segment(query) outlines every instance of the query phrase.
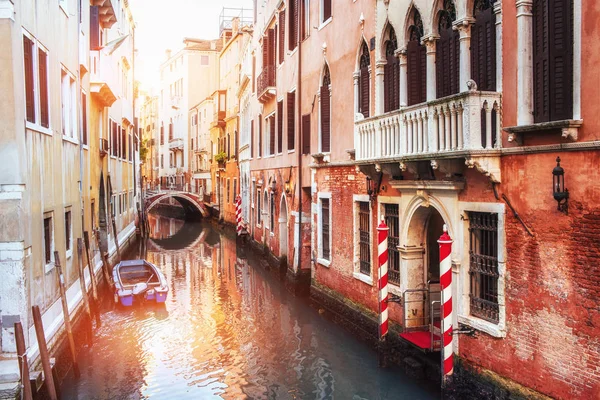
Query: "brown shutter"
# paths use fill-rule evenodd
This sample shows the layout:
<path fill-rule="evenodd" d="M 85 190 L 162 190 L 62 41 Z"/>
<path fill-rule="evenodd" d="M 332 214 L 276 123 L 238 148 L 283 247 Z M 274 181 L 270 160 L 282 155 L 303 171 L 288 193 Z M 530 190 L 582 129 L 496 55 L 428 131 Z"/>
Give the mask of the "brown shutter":
<path fill-rule="evenodd" d="M 287 150 L 294 150 L 295 146 L 295 92 L 287 94 L 287 145 L 288 143 Z"/>
<path fill-rule="evenodd" d="M 546 122 L 550 120 L 550 110 L 549 101 L 550 97 L 549 82 L 549 56 L 548 39 L 549 35 L 548 26 L 548 0 L 534 0 L 533 7 L 533 34 L 534 90 L 534 122 Z"/>
<path fill-rule="evenodd" d="M 268 34 L 268 52 L 267 65 L 271 66 L 276 64 L 275 63 L 276 44 L 276 40 L 275 29 L 269 29 Z"/>
<path fill-rule="evenodd" d="M 330 111 L 330 91 L 328 86 L 322 86 L 320 95 L 321 113 L 321 152 L 330 152 L 330 139 L 331 133 L 330 120 L 331 116 Z"/>
<path fill-rule="evenodd" d="M 259 113 L 257 120 L 258 126 L 258 157 L 262 157 L 263 148 L 262 121 L 262 117 Z"/>
<path fill-rule="evenodd" d="M 297 47 L 298 42 L 299 24 L 299 1 L 297 0 L 293 0 L 294 5 L 293 16 L 293 48 Z"/>
<path fill-rule="evenodd" d="M 100 40 L 100 35 L 99 12 L 99 6 L 90 6 L 90 50 L 99 50 L 101 45 Z"/>
<path fill-rule="evenodd" d="M 277 117 L 276 115 L 277 121 L 277 145 L 278 153 L 282 153 L 283 149 L 283 101 L 279 101 L 277 104 Z"/>
<path fill-rule="evenodd" d="M 33 42 L 28 38 L 24 35 L 23 40 L 24 56 L 25 78 L 25 86 L 26 108 L 26 117 L 27 121 L 35 123 L 35 113 L 34 90 L 33 60 L 32 54 Z"/>
<path fill-rule="evenodd" d="M 331 0 L 323 0 L 323 21 L 325 21 L 330 18 L 332 14 L 331 6 Z"/>
<path fill-rule="evenodd" d="M 393 56 L 389 56 L 387 59 L 387 63 L 384 69 L 384 111 L 387 112 L 397 110 L 399 107 L 399 61 L 397 57 Z"/>
<path fill-rule="evenodd" d="M 496 70 L 495 49 L 495 17 L 492 7 L 490 7 L 477 13 L 475 22 L 471 28 L 471 76 L 475 81 L 480 90 L 492 91 L 496 91 L 495 68 Z"/>
<path fill-rule="evenodd" d="M 284 59 L 285 51 L 285 11 L 281 11 L 279 14 L 279 64 L 283 63 Z"/>
<path fill-rule="evenodd" d="M 412 40 L 408 42 L 407 49 L 407 71 L 408 79 L 407 92 L 408 106 L 418 104 L 420 99 L 420 88 L 421 84 L 420 75 L 420 46 L 418 40 Z"/>
<path fill-rule="evenodd" d="M 304 40 L 306 37 L 306 22 L 305 24 L 306 16 L 306 0 L 300 0 L 299 6 L 300 8 L 298 25 L 299 25 L 300 40 Z"/>
<path fill-rule="evenodd" d="M 276 117 L 272 116 L 268 119 L 269 121 L 269 133 L 270 137 L 269 150 L 269 155 L 274 155 L 275 153 L 275 138 L 276 140 L 275 131 L 276 130 L 275 123 L 275 118 Z"/>
<path fill-rule="evenodd" d="M 369 117 L 369 107 L 370 103 L 369 92 L 370 85 L 369 78 L 369 67 L 363 67 L 360 71 L 360 112 L 364 115 L 365 119 Z"/>
<path fill-rule="evenodd" d="M 43 50 L 39 49 L 38 52 L 38 67 L 39 83 L 40 87 L 39 91 L 40 95 L 40 112 L 41 120 L 40 122 L 42 126 L 48 128 L 49 126 L 49 104 L 48 99 L 47 60 L 47 54 Z"/>
<path fill-rule="evenodd" d="M 254 139 L 254 120 L 251 120 L 250 123 L 250 158 L 253 158 L 254 156 L 254 148 L 255 144 Z"/>
<path fill-rule="evenodd" d="M 272 34 L 272 43 L 271 64 L 269 65 L 276 65 L 277 63 L 277 48 L 278 50 L 277 41 L 277 26 L 275 26 L 272 30 L 271 28 Z"/>
<path fill-rule="evenodd" d="M 262 65 L 263 71 L 269 64 L 269 48 L 270 50 L 269 43 L 269 32 L 267 32 L 267 33 L 263 38 L 263 48 L 262 46 L 263 54 Z"/>
<path fill-rule="evenodd" d="M 311 118 L 310 114 L 302 115 L 302 128 L 301 126 L 302 132 L 302 154 L 310 154 L 311 143 Z"/>
<path fill-rule="evenodd" d="M 164 126 L 165 125 L 161 124 L 160 131 L 160 144 L 163 145 L 164 143 Z"/>
<path fill-rule="evenodd" d="M 572 118 L 573 104 L 573 0 L 554 0 L 550 2 L 552 6 L 548 8 L 549 12 L 549 63 L 550 69 L 549 73 L 550 79 L 549 85 L 550 89 L 550 120 L 563 120 Z"/>
<path fill-rule="evenodd" d="M 437 98 L 444 97 L 459 92 L 459 33 L 449 28 L 446 29 L 440 29 L 440 38 L 436 44 L 436 76 L 437 80 L 436 85 Z"/>

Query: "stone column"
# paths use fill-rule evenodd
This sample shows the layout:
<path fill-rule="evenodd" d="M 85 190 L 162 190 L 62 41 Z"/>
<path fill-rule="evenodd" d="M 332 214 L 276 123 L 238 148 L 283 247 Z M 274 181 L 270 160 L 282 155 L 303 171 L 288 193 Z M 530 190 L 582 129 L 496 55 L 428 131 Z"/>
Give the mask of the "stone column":
<path fill-rule="evenodd" d="M 359 83 L 360 71 L 356 71 L 353 75 L 354 89 L 354 104 L 355 114 L 360 112 L 359 95 Z"/>
<path fill-rule="evenodd" d="M 464 92 L 468 90 L 467 83 L 471 78 L 471 53 L 470 48 L 471 30 L 470 26 L 472 21 L 466 18 L 456 22 L 452 25 L 454 30 L 459 32 L 460 51 L 459 62 L 459 91 Z"/>
<path fill-rule="evenodd" d="M 438 37 L 436 36 L 428 36 L 422 39 L 422 44 L 426 45 L 427 83 L 427 88 L 426 99 L 428 102 L 436 99 L 436 62 L 435 64 L 436 57 L 436 44 Z"/>
<path fill-rule="evenodd" d="M 495 14 L 496 20 L 495 34 L 496 34 L 496 92 L 502 92 L 502 3 L 498 0 L 493 6 L 493 10 Z"/>
<path fill-rule="evenodd" d="M 386 60 L 377 60 L 376 63 L 376 83 L 375 81 L 376 87 L 376 98 L 375 111 L 376 115 L 380 115 L 384 113 L 384 98 L 385 94 L 384 83 L 384 69 L 386 64 L 387 64 Z"/>
<path fill-rule="evenodd" d="M 406 49 L 396 50 L 396 56 L 398 57 L 399 61 L 400 74 L 399 77 L 400 86 L 399 90 L 400 98 L 400 106 L 403 107 L 407 106 L 407 91 L 408 87 L 407 64 L 407 53 Z"/>
<path fill-rule="evenodd" d="M 533 48 L 532 31 L 533 27 L 532 0 L 516 0 L 517 14 L 517 25 L 518 37 L 517 48 L 518 52 L 517 61 L 517 121 L 518 125 L 526 125 L 534 123 L 533 112 Z"/>

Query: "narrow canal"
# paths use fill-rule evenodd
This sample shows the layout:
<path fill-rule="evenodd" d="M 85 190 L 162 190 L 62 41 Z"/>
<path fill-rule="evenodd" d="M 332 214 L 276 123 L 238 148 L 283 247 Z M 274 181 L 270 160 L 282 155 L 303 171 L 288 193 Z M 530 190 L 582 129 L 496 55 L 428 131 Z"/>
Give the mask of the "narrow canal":
<path fill-rule="evenodd" d="M 439 398 L 439 390 L 432 384 L 414 382 L 396 368 L 379 369 L 375 352 L 326 318 L 305 298 L 297 297 L 288 292 L 276 275 L 264 268 L 259 260 L 237 258 L 235 241 L 219 233 L 208 224 L 188 223 L 163 217 L 151 216 L 152 238 L 137 245 L 138 249 L 125 257 L 131 259 L 144 257 L 162 269 L 169 283 L 169 296 L 165 305 L 124 308 L 116 307 L 110 298 L 103 304 L 102 327 L 95 331 L 94 345 L 79 352 L 79 363 L 82 375 L 76 382 L 70 375 L 62 386 L 62 399 L 244 399 L 422 399 Z"/>

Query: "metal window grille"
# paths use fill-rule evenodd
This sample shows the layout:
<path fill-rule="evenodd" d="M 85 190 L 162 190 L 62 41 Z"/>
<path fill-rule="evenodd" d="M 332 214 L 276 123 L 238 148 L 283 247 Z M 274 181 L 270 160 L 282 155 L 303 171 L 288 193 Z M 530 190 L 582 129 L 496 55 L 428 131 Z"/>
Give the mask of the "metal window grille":
<path fill-rule="evenodd" d="M 359 202 L 359 247 L 360 263 L 359 268 L 361 273 L 368 275 L 370 275 L 371 268 L 370 233 L 370 211 L 369 202 Z"/>
<path fill-rule="evenodd" d="M 498 290 L 498 215 L 493 213 L 469 212 L 470 260 L 470 304 L 471 314 L 491 322 L 498 323 L 499 319 Z"/>
<path fill-rule="evenodd" d="M 389 282 L 400 286 L 400 255 L 398 250 L 399 238 L 399 206 L 396 204 L 385 204 L 384 206 L 385 222 L 389 229 L 388 238 L 388 276 Z"/>
<path fill-rule="evenodd" d="M 274 232 L 275 209 L 275 197 L 273 193 L 271 193 L 270 200 L 270 231 L 273 232 Z"/>
<path fill-rule="evenodd" d="M 48 218 L 44 218 L 44 241 L 45 259 L 45 263 L 48 264 L 51 262 L 51 254 L 52 250 L 51 248 L 52 236 L 51 238 L 52 232 L 51 219 L 50 217 Z"/>
<path fill-rule="evenodd" d="M 330 236 L 329 232 L 330 228 L 329 213 L 330 215 L 330 203 L 329 199 L 321 199 L 321 230 L 322 252 L 322 258 L 330 261 Z"/>

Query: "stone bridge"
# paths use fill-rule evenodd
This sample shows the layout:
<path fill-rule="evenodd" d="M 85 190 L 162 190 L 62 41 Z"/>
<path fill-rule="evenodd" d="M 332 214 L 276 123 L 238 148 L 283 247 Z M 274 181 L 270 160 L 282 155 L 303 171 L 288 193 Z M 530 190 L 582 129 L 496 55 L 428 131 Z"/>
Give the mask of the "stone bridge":
<path fill-rule="evenodd" d="M 149 212 L 162 201 L 167 199 L 172 198 L 178 201 L 184 209 L 186 216 L 191 218 L 208 217 L 210 213 L 201 196 L 197 194 L 183 191 L 147 191 L 145 198 L 145 211 Z"/>

